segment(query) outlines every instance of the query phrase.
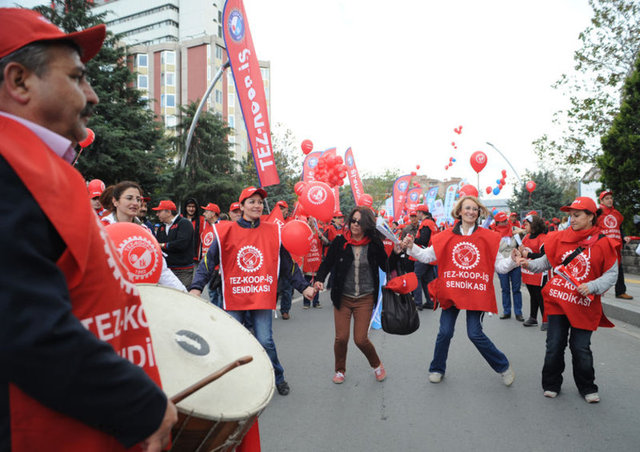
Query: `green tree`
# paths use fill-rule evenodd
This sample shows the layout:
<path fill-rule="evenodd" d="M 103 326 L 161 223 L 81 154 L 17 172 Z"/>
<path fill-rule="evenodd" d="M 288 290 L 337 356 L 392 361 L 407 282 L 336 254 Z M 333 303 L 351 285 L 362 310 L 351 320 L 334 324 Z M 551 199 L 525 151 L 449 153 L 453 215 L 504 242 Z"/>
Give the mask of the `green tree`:
<path fill-rule="evenodd" d="M 231 130 L 220 116 L 207 111 L 203 111 L 196 126 L 184 168 L 177 163 L 173 172 L 170 196 L 177 202 L 183 202 L 190 197 L 194 197 L 203 205 L 209 202 L 216 202 L 223 212 L 232 202 L 236 202 L 243 187 L 241 174 L 232 152 L 227 138 Z M 193 102 L 188 105 L 180 107 L 181 115 L 181 120 L 177 128 L 177 134 L 173 141 L 179 157 L 178 163 L 183 156 L 186 137 L 197 108 L 197 102 Z"/>
<path fill-rule="evenodd" d="M 561 136 L 555 137 L 544 135 L 533 143 L 540 160 L 553 163 L 560 167 L 577 169 L 579 164 L 585 163 L 594 164 L 596 156 L 601 152 L 600 137 L 606 133 L 619 109 L 620 94 L 622 86 L 631 69 L 640 48 L 640 4 L 635 0 L 588 0 L 594 13 L 591 23 L 579 36 L 582 46 L 574 53 L 575 71 L 570 74 L 563 74 L 553 87 L 564 91 L 569 100 L 569 107 L 554 114 L 553 122 L 563 129 Z"/>
<path fill-rule="evenodd" d="M 373 207 L 378 210 L 383 204 L 386 198 L 390 197 L 392 195 L 393 185 L 395 181 L 400 175 L 400 171 L 397 169 L 385 169 L 384 173 L 380 174 L 368 174 L 363 177 L 363 185 L 365 192 L 371 195 L 373 199 Z"/>
<path fill-rule="evenodd" d="M 100 101 L 89 124 L 96 134 L 95 142 L 83 152 L 78 161 L 77 167 L 87 180 L 98 178 L 109 184 L 116 183 L 122 180 L 134 180 L 141 184 L 146 193 L 153 193 L 165 188 L 169 180 L 170 160 L 168 156 L 171 147 L 165 138 L 162 123 L 157 122 L 146 101 L 141 99 L 139 90 L 132 88 L 134 75 L 126 65 L 126 48 L 118 44 L 118 36 L 108 32 L 102 49 L 87 65 L 87 74 Z M 36 7 L 38 11 L 66 32 L 73 32 L 103 23 L 103 15 L 93 15 L 91 11 L 92 2 L 84 0 L 53 0 L 50 7 Z"/>
<path fill-rule="evenodd" d="M 597 162 L 602 171 L 601 180 L 605 186 L 613 191 L 617 209 L 625 216 L 623 227 L 629 234 L 632 230 L 632 224 L 633 215 L 638 213 L 640 205 L 640 66 L 640 57 L 636 61 L 634 71 L 625 83 L 620 111 L 608 132 L 602 138 L 603 154 L 597 158 Z"/>
<path fill-rule="evenodd" d="M 548 170 L 540 171 L 526 174 L 526 178 L 523 183 L 514 187 L 514 192 L 512 197 L 508 202 L 510 210 L 518 213 L 523 214 L 531 210 L 535 210 L 548 220 L 554 217 L 559 217 L 565 215 L 560 211 L 560 207 L 568 204 L 575 199 L 577 179 L 559 178 L 555 176 Z M 531 180 L 536 183 L 536 189 L 530 194 L 526 189 L 526 181 Z"/>

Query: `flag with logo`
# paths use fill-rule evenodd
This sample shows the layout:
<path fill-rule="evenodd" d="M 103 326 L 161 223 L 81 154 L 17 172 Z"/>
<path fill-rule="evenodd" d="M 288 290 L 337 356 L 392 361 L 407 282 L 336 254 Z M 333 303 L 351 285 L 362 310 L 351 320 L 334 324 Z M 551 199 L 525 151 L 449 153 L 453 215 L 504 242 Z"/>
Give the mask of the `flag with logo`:
<path fill-rule="evenodd" d="M 227 0 L 224 7 L 223 18 L 223 34 L 233 77 L 247 132 L 248 140 L 252 153 L 260 185 L 264 187 L 279 184 L 280 180 L 278 174 L 272 148 L 269 119 L 263 79 L 250 32 L 246 15 L 242 0 Z"/>
<path fill-rule="evenodd" d="M 453 217 L 451 216 L 451 212 L 453 208 L 456 196 L 458 189 L 458 184 L 452 184 L 447 187 L 445 197 L 443 209 L 447 220 L 453 222 Z"/>
<path fill-rule="evenodd" d="M 419 198 L 422 193 L 422 187 L 415 187 L 408 190 L 405 203 L 405 207 L 407 211 L 415 210 L 419 203 Z"/>
<path fill-rule="evenodd" d="M 425 196 L 425 204 L 429 207 L 429 211 L 433 211 L 434 205 L 438 191 L 439 191 L 439 186 L 432 186 L 434 187 L 430 187 Z"/>
<path fill-rule="evenodd" d="M 398 177 L 394 183 L 393 188 L 392 194 L 393 200 L 393 210 L 394 220 L 396 221 L 402 216 L 404 212 L 405 202 L 410 181 L 412 176 L 408 174 Z"/>
<path fill-rule="evenodd" d="M 315 151 L 317 152 L 312 152 L 307 155 L 303 163 L 303 168 L 302 181 L 307 182 L 315 180 L 314 174 L 317 167 L 319 158 L 323 153 L 319 151 Z"/>
<path fill-rule="evenodd" d="M 361 179 L 357 168 L 355 162 L 352 149 L 350 147 L 345 153 L 344 161 L 347 168 L 347 173 L 352 192 L 356 205 L 358 205 L 358 202 L 361 196 L 365 193 Z"/>

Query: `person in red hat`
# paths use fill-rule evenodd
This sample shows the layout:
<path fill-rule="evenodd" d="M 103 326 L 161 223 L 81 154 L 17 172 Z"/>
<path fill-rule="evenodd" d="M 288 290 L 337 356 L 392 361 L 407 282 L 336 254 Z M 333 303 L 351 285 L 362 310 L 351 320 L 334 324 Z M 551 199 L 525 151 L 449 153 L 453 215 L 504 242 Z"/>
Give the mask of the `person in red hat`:
<path fill-rule="evenodd" d="M 522 301 L 521 284 L 522 280 L 521 273 L 521 269 L 519 266 L 504 274 L 498 273 L 501 287 L 503 312 L 499 319 L 511 319 L 512 303 L 513 298 L 513 308 L 516 320 L 523 322 L 524 318 L 522 314 Z M 494 216 L 495 223 L 494 230 L 499 233 L 501 238 L 499 252 L 507 259 L 518 246 L 518 244 L 514 236 L 514 232 L 521 232 L 520 228 L 515 228 L 509 221 L 508 215 L 504 212 L 499 212 Z"/>
<path fill-rule="evenodd" d="M 289 214 L 289 206 L 287 202 L 283 200 L 279 200 L 276 204 L 278 207 L 279 205 L 284 220 L 287 220 L 287 218 Z"/>
<path fill-rule="evenodd" d="M 100 202 L 100 197 L 102 193 L 105 189 L 105 185 L 103 181 L 99 179 L 93 179 L 88 183 L 87 188 L 92 207 L 95 211 L 99 218 L 104 214 L 104 209 Z"/>
<path fill-rule="evenodd" d="M 229 216 L 229 220 L 233 222 L 237 222 L 242 216 L 241 205 L 239 202 L 235 202 L 230 205 L 228 214 Z"/>
<path fill-rule="evenodd" d="M 303 294 L 305 298 L 312 299 L 316 292 L 304 278 L 299 268 L 293 261 L 291 256 L 281 244 L 280 229 L 277 224 L 260 221 L 264 206 L 264 199 L 268 195 L 264 189 L 251 186 L 244 189 L 239 198 L 243 216 L 236 222 L 220 222 L 214 226 L 216 239 L 199 265 L 189 292 L 199 296 L 202 292 L 204 287 L 211 279 L 214 268 L 219 264 L 222 277 L 223 308 L 242 324 L 251 321 L 256 338 L 264 348 L 271 360 L 274 369 L 276 386 L 280 395 L 288 395 L 290 388 L 284 376 L 284 370 L 279 360 L 272 332 L 272 310 L 276 309 L 278 276 L 290 279 L 294 288 Z"/>
<path fill-rule="evenodd" d="M 426 264 L 419 261 L 415 261 L 414 266 L 414 270 L 418 279 L 418 290 L 414 293 L 415 301 L 419 310 L 425 309 L 433 309 L 434 305 L 428 290 L 428 284 L 437 277 L 436 265 Z M 426 248 L 431 245 L 432 237 L 439 231 L 432 217 L 427 205 L 422 204 L 417 206 L 416 211 L 419 224 L 418 230 L 415 236 L 414 243 L 419 246 Z M 422 292 L 424 292 L 425 300 L 424 305 L 422 302 Z"/>
<path fill-rule="evenodd" d="M 215 240 L 215 234 L 214 225 L 220 221 L 220 217 L 221 211 L 218 205 L 214 203 L 209 203 L 205 206 L 200 206 L 203 210 L 204 223 L 200 233 L 200 240 L 201 246 L 199 254 L 201 260 L 207 254 L 208 250 Z M 214 270 L 208 288 L 210 302 L 218 307 L 222 307 L 221 279 L 218 266 Z"/>
<path fill-rule="evenodd" d="M 193 252 L 193 241 L 194 229 L 191 222 L 177 213 L 177 208 L 174 202 L 170 200 L 160 200 L 159 205 L 151 209 L 157 212 L 157 216 L 160 222 L 160 225 L 155 234 L 162 250 L 166 255 L 167 264 L 169 268 L 187 288 L 191 285 L 194 269 Z"/>
<path fill-rule="evenodd" d="M 200 251 L 201 245 L 200 243 L 201 231 L 204 226 L 205 221 L 204 217 L 200 215 L 198 208 L 198 203 L 197 199 L 190 197 L 185 201 L 183 209 L 181 213 L 182 217 L 190 221 L 194 230 L 193 237 L 193 255 L 194 265 L 197 265 L 200 259 Z"/>
<path fill-rule="evenodd" d="M 617 279 L 618 267 L 615 243 L 600 233 L 600 229 L 597 225 L 598 210 L 594 201 L 587 197 L 577 197 L 569 206 L 560 208 L 571 215 L 570 228 L 548 235 L 544 242 L 544 256 L 531 260 L 521 258 L 521 265 L 535 273 L 554 269 L 554 275 L 542 290 L 548 322 L 545 359 L 542 374 L 542 385 L 545 397 L 554 398 L 558 396 L 563 380 L 565 350 L 568 342 L 571 349 L 574 379 L 580 393 L 588 403 L 600 402 L 593 364 L 593 358 L 590 346 L 592 333 L 600 326 L 609 327 L 614 326 L 605 316 L 602 308 L 601 295 L 614 285 Z"/>
<path fill-rule="evenodd" d="M 509 222 L 512 226 L 513 227 L 521 228 L 521 223 L 519 219 L 518 218 L 518 214 L 515 212 L 511 212 L 509 216 Z"/>
<path fill-rule="evenodd" d="M 525 283 L 530 296 L 530 317 L 523 322 L 523 326 L 529 327 L 538 325 L 537 318 L 538 309 L 542 318 L 541 330 L 546 331 L 548 327 L 544 310 L 544 304 L 542 294 L 542 289 L 548 280 L 547 272 L 534 274 L 529 270 L 523 267 L 522 270 L 522 282 Z M 544 254 L 542 250 L 543 244 L 546 237 L 547 230 L 543 221 L 538 215 L 527 215 L 523 221 L 526 233 L 522 240 L 522 245 L 518 248 L 523 257 L 534 259 L 540 257 Z"/>
<path fill-rule="evenodd" d="M 451 214 L 456 221 L 454 227 L 439 233 L 433 239 L 433 244 L 426 249 L 415 246 L 413 236 L 406 236 L 402 243 L 410 255 L 425 264 L 438 259 L 438 275 L 436 287 L 436 298 L 443 310 L 440 317 L 440 326 L 436 342 L 433 358 L 429 367 L 429 382 L 440 383 L 445 374 L 450 342 L 453 336 L 456 321 L 460 310 L 467 310 L 467 335 L 494 371 L 500 374 L 505 385 L 510 386 L 516 377 L 508 359 L 483 332 L 481 320 L 485 312 L 497 313 L 495 290 L 493 284 L 493 272 L 506 273 L 519 265 L 513 258 L 520 255 L 514 250 L 511 257 L 505 257 L 499 252 L 500 238 L 499 234 L 478 226 L 478 220 L 481 214 L 489 217 L 489 210 L 474 196 L 463 196 L 458 201 Z"/>
<path fill-rule="evenodd" d="M 0 227 L 0 316 L 3 320 L 0 361 L 0 451 L 121 451 L 139 444 L 157 452 L 168 442 L 171 427 L 177 420 L 177 410 L 162 391 L 159 373 L 153 359 L 146 359 L 153 349 L 149 330 L 144 324 L 120 328 L 118 319 L 125 320 L 125 313 L 137 319 L 142 307 L 136 286 L 126 278 L 126 271 L 112 243 L 97 218 L 87 196 L 85 178 L 71 165 L 76 155 L 74 147 L 87 136 L 86 126 L 98 99 L 86 77 L 86 63 L 100 51 L 107 30 L 103 24 L 67 35 L 34 10 L 0 7 L 0 184 L 5 209 Z"/>
<path fill-rule="evenodd" d="M 605 190 L 600 193 L 599 198 L 600 206 L 602 213 L 598 218 L 598 225 L 604 234 L 612 240 L 616 248 L 618 259 L 618 278 L 615 285 L 615 294 L 616 298 L 627 300 L 634 298 L 626 293 L 627 289 L 624 280 L 624 275 L 621 252 L 623 243 L 629 242 L 628 238 L 624 237 L 621 227 L 624 217 L 618 210 L 613 207 L 614 201 L 612 191 Z"/>

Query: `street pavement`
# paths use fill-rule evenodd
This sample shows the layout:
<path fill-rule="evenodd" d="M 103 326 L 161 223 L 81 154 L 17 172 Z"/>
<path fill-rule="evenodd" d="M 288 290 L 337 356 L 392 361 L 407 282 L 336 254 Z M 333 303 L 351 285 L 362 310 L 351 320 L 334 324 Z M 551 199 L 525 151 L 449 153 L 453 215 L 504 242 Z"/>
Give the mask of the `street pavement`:
<path fill-rule="evenodd" d="M 501 321 L 497 316 L 485 316 L 484 331 L 508 357 L 517 375 L 512 387 L 505 387 L 499 375 L 493 372 L 466 336 L 465 314 L 461 313 L 451 345 L 446 376 L 440 384 L 429 384 L 427 377 L 438 327 L 440 311 L 421 311 L 421 328 L 410 336 L 394 336 L 375 329 L 369 334 L 389 374 L 384 383 L 377 382 L 366 360 L 350 339 L 345 384 L 333 385 L 333 309 L 326 290 L 321 296 L 323 309 L 302 310 L 301 298 L 294 299 L 291 320 L 275 319 L 273 326 L 275 343 L 292 392 L 287 396 L 276 395 L 259 418 L 263 451 L 465 451 L 640 451 L 640 328 L 613 318 L 616 328 L 598 330 L 591 338 L 597 382 L 602 402 L 588 405 L 578 393 L 572 378 L 570 353 L 567 349 L 563 389 L 556 399 L 543 398 L 540 380 L 545 348 L 545 334 L 536 327 L 525 328 L 513 318 Z M 640 300 L 640 277 L 631 275 L 627 284 L 636 304 Z M 523 288 L 523 307 L 525 318 L 529 313 L 529 296 Z M 499 298 L 499 282 L 495 280 Z"/>

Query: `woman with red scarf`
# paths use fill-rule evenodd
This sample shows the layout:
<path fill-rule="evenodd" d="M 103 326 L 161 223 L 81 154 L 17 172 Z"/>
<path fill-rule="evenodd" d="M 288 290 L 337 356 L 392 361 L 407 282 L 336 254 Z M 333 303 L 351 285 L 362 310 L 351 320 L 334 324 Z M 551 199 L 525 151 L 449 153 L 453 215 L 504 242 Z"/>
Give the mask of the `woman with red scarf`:
<path fill-rule="evenodd" d="M 590 347 L 591 334 L 600 326 L 613 327 L 602 311 L 601 295 L 616 283 L 618 268 L 615 244 L 602 234 L 596 224 L 598 213 L 595 202 L 587 197 L 577 197 L 570 206 L 560 208 L 571 215 L 570 228 L 547 236 L 544 245 L 545 256 L 529 261 L 522 259 L 522 265 L 536 273 L 554 268 L 555 274 L 542 290 L 549 325 L 547 335 L 545 360 L 542 372 L 542 384 L 545 397 L 556 398 L 561 388 L 565 349 L 568 341 L 572 356 L 574 379 L 580 393 L 588 403 L 600 402 L 594 373 L 592 353 Z"/>
<path fill-rule="evenodd" d="M 335 337 L 334 349 L 335 361 L 335 374 L 332 381 L 337 384 L 343 383 L 345 378 L 347 348 L 351 318 L 354 317 L 354 342 L 366 357 L 374 372 L 377 381 L 383 381 L 386 377 L 386 372 L 374 346 L 368 338 L 368 328 L 374 306 L 377 299 L 379 284 L 379 268 L 386 270 L 387 258 L 383 243 L 377 234 L 375 218 L 370 208 L 358 205 L 348 216 L 348 226 L 341 235 L 335 237 L 326 256 L 316 274 L 315 290 L 323 290 L 325 277 L 330 271 L 334 276 L 331 291 L 331 298 L 334 305 Z"/>

